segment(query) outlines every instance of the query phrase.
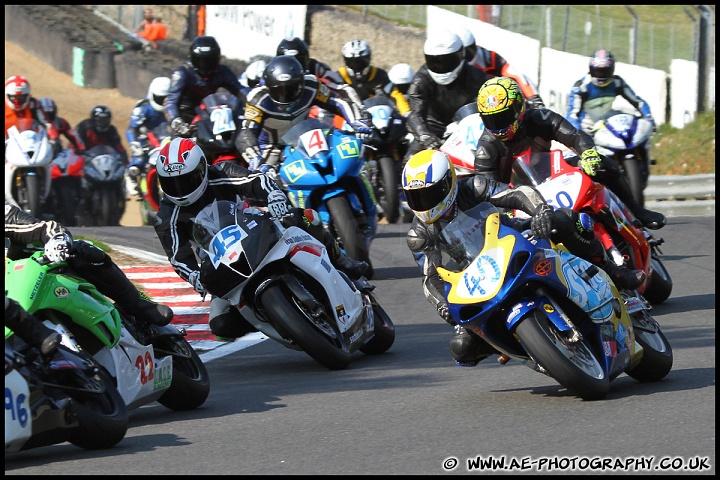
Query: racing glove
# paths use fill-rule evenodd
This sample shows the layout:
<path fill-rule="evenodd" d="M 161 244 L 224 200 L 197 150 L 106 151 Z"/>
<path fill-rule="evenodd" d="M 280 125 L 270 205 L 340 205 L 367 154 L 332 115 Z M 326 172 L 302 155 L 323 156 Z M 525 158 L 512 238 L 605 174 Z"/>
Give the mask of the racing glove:
<path fill-rule="evenodd" d="M 526 103 L 529 108 L 533 108 L 537 109 L 540 108 L 545 108 L 545 107 L 544 103 L 539 95 L 533 95 L 526 100 Z"/>
<path fill-rule="evenodd" d="M 447 303 L 440 301 L 436 306 L 438 314 L 447 322 L 452 324 L 454 323 L 452 320 Z"/>
<path fill-rule="evenodd" d="M 372 138 L 372 128 L 364 121 L 358 121 L 351 124 L 351 126 L 356 133 L 356 138 L 365 143 L 369 142 Z"/>
<path fill-rule="evenodd" d="M 424 149 L 428 149 L 435 150 L 439 148 L 442 144 L 442 142 L 439 138 L 432 134 L 422 134 L 417 138 L 422 145 Z"/>
<path fill-rule="evenodd" d="M 50 261 L 54 263 L 65 261 L 68 257 L 73 241 L 71 235 L 65 232 L 55 234 L 44 246 L 45 254 Z"/>
<path fill-rule="evenodd" d="M 552 216 L 553 208 L 549 205 L 544 203 L 538 206 L 531 220 L 531 231 L 534 236 L 540 238 L 550 238 L 552 231 Z"/>
<path fill-rule="evenodd" d="M 129 149 L 131 156 L 135 157 L 139 157 L 143 156 L 144 153 L 143 148 L 140 142 L 134 141 L 129 143 Z"/>
<path fill-rule="evenodd" d="M 588 149 L 583 151 L 581 155 L 581 159 L 579 165 L 582 171 L 589 176 L 593 177 L 602 170 L 602 160 L 598 152 L 594 149 Z"/>
<path fill-rule="evenodd" d="M 268 196 L 268 210 L 272 217 L 276 219 L 280 219 L 288 214 L 288 202 L 287 198 L 283 192 L 279 190 L 273 190 Z"/>
<path fill-rule="evenodd" d="M 180 117 L 177 117 L 171 121 L 171 128 L 173 132 L 176 136 L 185 137 L 190 137 L 194 130 L 194 126 L 183 121 Z"/>

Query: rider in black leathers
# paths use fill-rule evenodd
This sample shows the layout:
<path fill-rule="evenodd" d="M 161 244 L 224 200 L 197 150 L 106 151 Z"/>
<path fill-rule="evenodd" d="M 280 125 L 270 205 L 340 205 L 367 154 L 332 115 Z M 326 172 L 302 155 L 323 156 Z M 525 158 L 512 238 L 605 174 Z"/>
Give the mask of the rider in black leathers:
<path fill-rule="evenodd" d="M 24 310 L 18 302 L 10 298 L 5 294 L 5 325 L 9 328 L 24 341 L 30 345 L 40 350 L 43 355 L 48 356 L 52 355 L 57 349 L 63 337 L 57 332 L 47 327 L 36 317 Z"/>
<path fill-rule="evenodd" d="M 485 72 L 466 63 L 464 56 L 464 49 L 461 39 L 456 35 L 449 32 L 439 32 L 428 37 L 424 47 L 426 63 L 416 72 L 408 91 L 410 110 L 408 125 L 415 135 L 415 140 L 411 143 L 405 156 L 405 162 L 414 154 L 423 149 L 435 149 L 440 147 L 446 127 L 453 121 L 453 116 L 459 108 L 476 100 L 477 92 L 484 82 L 489 78 Z M 449 63 L 451 59 L 456 63 Z"/>
<path fill-rule="evenodd" d="M 553 139 L 572 150 L 578 156 L 568 156 L 567 161 L 573 165 L 578 166 L 595 181 L 604 184 L 614 192 L 646 227 L 653 229 L 660 229 L 667 223 L 663 214 L 646 209 L 637 202 L 625 178 L 615 162 L 597 152 L 592 137 L 583 131 L 575 129 L 570 122 L 561 115 L 548 109 L 528 108 L 516 82 L 508 77 L 495 77 L 487 82 L 478 93 L 478 109 L 485 125 L 475 152 L 475 172 L 502 182 L 509 182 L 512 172 L 512 165 L 515 157 L 529 148 L 535 152 L 550 152 Z M 494 119 L 496 106 L 486 107 L 487 101 L 494 102 L 498 95 L 506 100 L 516 114 L 501 125 L 494 125 Z M 508 127 L 512 132 L 494 133 L 492 127 Z M 497 114 L 502 115 L 510 109 L 504 109 Z M 495 90 L 501 90 L 500 95 Z"/>
<path fill-rule="evenodd" d="M 196 109 L 205 97 L 223 88 L 237 97 L 241 104 L 245 104 L 246 98 L 237 75 L 227 66 L 220 63 L 221 55 L 220 48 L 215 38 L 211 36 L 197 36 L 190 47 L 190 60 L 186 62 L 173 71 L 171 78 L 171 85 L 164 103 L 164 110 L 175 136 L 188 137 L 192 136 L 195 128 L 191 124 L 196 115 Z"/>
<path fill-rule="evenodd" d="M 403 172 L 402 184 L 410 207 L 416 213 L 406 237 L 408 246 L 423 273 L 423 290 L 426 297 L 436 308 L 440 316 L 455 328 L 450 344 L 451 352 L 457 364 L 463 366 L 473 366 L 496 351 L 473 333 L 455 324 L 450 315 L 444 293 L 444 283 L 437 273 L 436 267 L 443 265 L 442 258 L 443 252 L 439 239 L 441 230 L 461 211 L 466 211 L 486 200 L 499 208 L 518 209 L 532 216 L 528 219 L 512 218 L 503 214 L 500 220 L 520 231 L 531 229 L 536 237 L 549 237 L 553 242 L 561 243 L 572 253 L 604 269 L 619 288 L 635 289 L 647 279 L 644 271 L 618 267 L 606 254 L 604 247 L 594 234 L 590 219 L 573 210 L 565 208 L 552 209 L 537 190 L 529 186 L 510 187 L 506 184 L 491 180 L 480 175 L 457 179 L 450 159 L 443 152 L 427 150 L 418 153 L 409 160 Z M 431 185 L 424 183 L 418 189 L 413 181 L 415 174 L 419 177 L 430 170 L 439 180 Z M 417 204 L 438 206 L 428 211 L 421 211 Z M 442 184 L 446 185 L 441 191 L 436 188 Z"/>
<path fill-rule="evenodd" d="M 179 276 L 193 286 L 198 293 L 224 291 L 227 286 L 212 284 L 212 265 L 204 263 L 201 267 L 193 250 L 193 218 L 206 206 L 217 200 L 229 200 L 241 203 L 245 200 L 256 206 L 267 206 L 272 198 L 276 199 L 279 193 L 283 211 L 293 216 L 283 216 L 282 222 L 288 226 L 293 225 L 304 229 L 324 244 L 334 265 L 352 278 L 357 278 L 366 272 L 368 263 L 355 261 L 343 253 L 330 233 L 325 230 L 316 211 L 292 208 L 274 180 L 261 172 L 253 172 L 233 162 L 223 162 L 213 165 L 208 165 L 203 153 L 196 143 L 189 139 L 176 138 L 160 151 L 157 168 L 160 184 L 165 192 L 155 219 L 154 228 L 171 265 Z M 211 300 L 209 326 L 216 336 L 226 338 L 237 338 L 256 330 L 225 299 L 215 296 Z M 198 172 L 205 172 L 197 185 L 182 181 L 187 188 L 183 201 L 171 199 L 168 193 L 173 180 L 180 177 L 172 173 L 180 171 L 181 165 L 194 164 Z M 194 172 L 189 171 L 187 177 L 194 177 Z"/>
<path fill-rule="evenodd" d="M 115 300 L 119 308 L 141 321 L 161 326 L 169 324 L 173 317 L 173 311 L 165 305 L 155 303 L 143 297 L 124 273 L 103 250 L 83 240 L 73 240 L 68 230 L 62 225 L 52 220 L 42 221 L 17 207 L 6 202 L 5 207 L 5 236 L 12 241 L 7 256 L 12 259 L 27 257 L 27 244 L 41 244 L 45 246 L 46 255 L 51 249 L 65 252 L 57 257 L 66 260 L 72 273 L 89 281 L 104 295 Z"/>

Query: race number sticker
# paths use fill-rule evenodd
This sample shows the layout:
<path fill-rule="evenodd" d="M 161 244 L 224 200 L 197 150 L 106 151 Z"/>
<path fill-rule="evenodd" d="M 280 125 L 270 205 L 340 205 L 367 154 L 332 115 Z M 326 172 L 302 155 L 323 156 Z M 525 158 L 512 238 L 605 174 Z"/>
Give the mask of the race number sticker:
<path fill-rule="evenodd" d="M 242 251 L 242 247 L 241 242 L 248 234 L 237 225 L 231 225 L 218 232 L 212 240 L 210 246 L 210 250 L 213 266 L 217 269 L 220 264 L 230 264 L 236 261 Z"/>
<path fill-rule="evenodd" d="M 325 135 L 321 129 L 315 129 L 305 133 L 300 136 L 300 142 L 304 148 L 311 157 L 314 156 L 320 152 L 330 150 Z"/>
<path fill-rule="evenodd" d="M 223 106 L 213 110 L 210 114 L 210 119 L 213 123 L 213 135 L 220 135 L 223 133 L 236 130 L 236 125 L 233 118 L 233 112 L 228 106 Z"/>

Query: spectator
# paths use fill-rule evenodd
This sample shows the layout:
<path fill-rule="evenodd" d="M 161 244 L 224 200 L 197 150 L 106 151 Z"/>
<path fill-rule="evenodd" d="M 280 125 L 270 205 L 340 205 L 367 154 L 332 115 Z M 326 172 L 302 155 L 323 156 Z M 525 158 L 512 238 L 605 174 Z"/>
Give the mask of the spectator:
<path fill-rule="evenodd" d="M 153 46 L 153 48 L 157 49 L 157 41 L 167 40 L 168 32 L 167 26 L 163 23 L 160 17 L 156 16 L 151 23 L 147 24 L 144 30 L 138 35 L 143 38 Z"/>
<path fill-rule="evenodd" d="M 148 25 L 152 24 L 153 18 L 153 14 L 151 9 L 144 9 L 144 18 L 137 26 L 133 31 L 133 32 L 139 36 L 145 30 Z"/>

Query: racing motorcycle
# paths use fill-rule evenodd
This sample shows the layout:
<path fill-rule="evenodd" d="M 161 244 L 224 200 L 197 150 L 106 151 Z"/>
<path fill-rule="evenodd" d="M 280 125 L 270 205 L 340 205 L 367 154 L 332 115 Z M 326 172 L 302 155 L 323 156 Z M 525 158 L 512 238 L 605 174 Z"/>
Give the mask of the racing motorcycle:
<path fill-rule="evenodd" d="M 324 245 L 307 232 L 295 226 L 286 227 L 267 212 L 247 204 L 216 200 L 199 212 L 194 221 L 193 236 L 202 253 L 201 281 L 211 294 L 224 298 L 239 311 L 242 316 L 259 331 L 288 348 L 304 352 L 329 370 L 341 370 L 349 365 L 353 353 L 357 351 L 372 355 L 386 352 L 394 344 L 395 332 L 393 323 L 372 293 L 375 287 L 364 278 L 353 281 L 333 266 Z"/>
<path fill-rule="evenodd" d="M 247 168 L 247 163 L 235 148 L 235 141 L 239 133 L 245 105 L 236 97 L 228 92 L 210 94 L 205 97 L 201 103 L 196 109 L 197 114 L 193 122 L 196 127 L 196 141 L 206 155 L 209 163 L 214 164 L 223 161 L 233 161 Z"/>
<path fill-rule="evenodd" d="M 644 205 L 644 191 L 647 186 L 650 170 L 650 165 L 656 163 L 649 156 L 650 139 L 654 132 L 654 126 L 653 122 L 641 116 L 612 110 L 606 114 L 605 118 L 596 122 L 592 130 L 592 135 L 598 152 L 611 158 L 618 163 L 634 196 L 640 205 Z"/>
<path fill-rule="evenodd" d="M 477 109 L 477 104 L 473 102 L 460 107 L 454 115 L 443 136 L 444 141 L 439 150 L 447 154 L 451 160 L 455 168 L 458 178 L 475 175 L 475 171 L 474 167 L 477 144 L 484 129 L 484 125 Z"/>
<path fill-rule="evenodd" d="M 364 144 L 370 182 L 379 205 L 378 213 L 386 219 L 388 223 L 395 223 L 401 218 L 401 212 L 400 201 L 401 197 L 400 174 L 403 159 L 409 145 L 409 141 L 407 137 L 408 131 L 405 118 L 398 111 L 393 100 L 382 94 L 378 94 L 363 101 L 364 108 L 372 117 L 372 138 Z"/>
<path fill-rule="evenodd" d="M 14 125 L 7 129 L 7 137 L 5 149 L 5 193 L 6 199 L 13 202 L 22 209 L 38 218 L 43 218 L 44 211 L 51 188 L 51 165 L 53 157 L 53 150 L 45 127 L 35 120 L 22 118 L 18 122 L 18 126 Z"/>
<path fill-rule="evenodd" d="M 651 232 L 642 226 L 632 213 L 617 197 L 611 190 L 599 183 L 595 182 L 578 168 L 571 165 L 566 161 L 561 151 L 554 150 L 550 152 L 523 152 L 514 160 L 512 183 L 530 185 L 538 189 L 548 203 L 553 206 L 570 208 L 588 214 L 594 221 L 593 230 L 616 265 L 645 271 L 648 279 L 637 289 L 645 298 L 655 304 L 664 302 L 671 294 L 673 282 L 661 259 L 663 254 L 660 247 L 664 240 L 655 238 Z M 524 212 L 516 211 L 518 216 L 523 216 Z"/>
<path fill-rule="evenodd" d="M 312 208 L 318 212 L 324 224 L 330 231 L 347 254 L 356 260 L 364 261 L 371 265 L 366 278 L 372 278 L 373 269 L 369 253 L 370 245 L 375 236 L 377 225 L 376 200 L 364 169 L 363 143 L 355 137 L 355 132 L 336 129 L 317 118 L 307 118 L 290 128 L 281 139 L 284 148 L 279 175 L 291 203 L 298 208 Z"/>
<path fill-rule="evenodd" d="M 76 352 L 88 352 L 112 378 L 128 408 L 132 409 L 156 401 L 173 410 L 189 410 L 197 408 L 205 402 L 210 388 L 208 373 L 198 355 L 185 338 L 187 332 L 170 324 L 162 327 L 139 322 L 132 316 L 120 309 L 92 285 L 83 279 L 66 272 L 67 262 L 50 262 L 43 251 L 36 251 L 28 257 L 17 260 L 6 259 L 5 283 L 8 296 L 17 300 L 24 309 L 43 320 L 45 324 L 63 334 L 63 345 Z"/>
<path fill-rule="evenodd" d="M 143 153 L 146 159 L 144 170 L 139 172 L 140 177 L 138 183 L 138 189 L 140 193 L 140 207 L 142 220 L 144 225 L 152 225 L 156 214 L 159 208 L 159 204 L 162 193 L 155 168 L 158 154 L 165 142 L 171 139 L 171 133 L 168 122 L 163 122 L 157 126 L 142 133 L 138 140 L 143 146 Z"/>
<path fill-rule="evenodd" d="M 81 207 L 81 216 L 83 225 L 90 226 L 117 226 L 124 213 L 126 204 L 126 197 L 124 177 L 126 167 L 122 159 L 121 154 L 109 145 L 97 145 L 86 150 L 83 183 L 83 197 Z"/>
<path fill-rule="evenodd" d="M 551 377 L 574 394 L 585 400 L 603 399 L 610 390 L 610 382 L 623 373 L 640 382 L 658 381 L 668 375 L 673 363 L 673 349 L 650 313 L 651 307 L 636 291 L 619 291 L 605 272 L 590 263 L 559 248 L 546 239 L 540 239 L 502 223 L 500 211 L 490 203 L 484 202 L 469 210 L 458 214 L 441 233 L 441 240 L 452 260 L 437 270 L 445 285 L 445 294 L 452 317 L 458 324 L 483 339 L 499 352 L 501 364 L 514 360 Z"/>
<path fill-rule="evenodd" d="M 50 358 L 43 357 L 37 349 L 25 343 L 5 326 L 5 453 L 16 452 L 68 442 L 85 449 L 92 450 L 109 448 L 120 442 L 126 434 L 129 420 L 127 408 L 113 381 L 90 355 L 83 351 L 73 351 L 63 346 Z"/>
<path fill-rule="evenodd" d="M 51 191 L 48 202 L 48 208 L 54 216 L 57 221 L 66 226 L 77 226 L 76 214 L 82 197 L 82 186 L 85 161 L 83 155 L 78 155 L 71 149 L 66 149 L 61 150 L 53 159 L 51 165 Z"/>

